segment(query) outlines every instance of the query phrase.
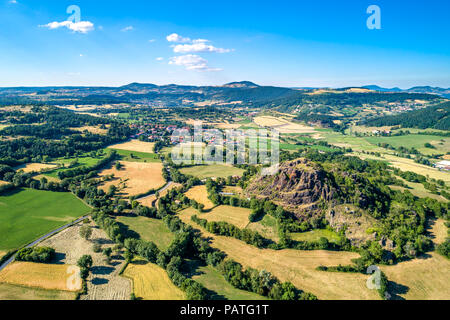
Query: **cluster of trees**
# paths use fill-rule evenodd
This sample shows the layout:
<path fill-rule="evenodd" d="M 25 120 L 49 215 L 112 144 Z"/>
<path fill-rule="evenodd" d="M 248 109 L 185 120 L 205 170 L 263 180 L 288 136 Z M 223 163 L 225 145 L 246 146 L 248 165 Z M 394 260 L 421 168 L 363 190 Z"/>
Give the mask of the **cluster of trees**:
<path fill-rule="evenodd" d="M 91 166 L 87 166 L 77 167 L 71 169 L 63 170 L 58 171 L 57 176 L 58 174 L 58 178 L 62 180 L 62 179 L 74 177 L 90 173 L 91 172 L 101 169 L 113 161 L 117 158 L 117 153 L 115 150 L 111 150 L 107 156 L 99 161 L 95 164 Z"/>
<path fill-rule="evenodd" d="M 15 260 L 19 261 L 23 261 L 41 263 L 47 263 L 51 261 L 54 257 L 55 253 L 55 249 L 48 247 L 34 247 L 30 248 L 24 248 L 19 250 L 16 255 Z"/>
<path fill-rule="evenodd" d="M 0 131 L 0 135 L 7 136 L 19 136 L 22 138 L 14 139 L 5 139 L 0 142 L 0 164 L 5 164 L 13 166 L 20 164 L 29 162 L 33 159 L 48 157 L 47 159 L 62 157 L 69 157 L 100 149 L 117 142 L 123 141 L 129 138 L 133 131 L 128 125 L 110 120 L 77 113 L 53 107 L 36 107 L 32 109 L 36 112 L 34 117 L 41 125 L 16 125 L 10 126 Z M 111 124 L 107 131 L 106 135 L 95 134 L 87 132 L 82 133 L 66 128 L 94 125 L 104 125 L 108 123 Z M 27 118 L 27 121 L 34 120 Z"/>

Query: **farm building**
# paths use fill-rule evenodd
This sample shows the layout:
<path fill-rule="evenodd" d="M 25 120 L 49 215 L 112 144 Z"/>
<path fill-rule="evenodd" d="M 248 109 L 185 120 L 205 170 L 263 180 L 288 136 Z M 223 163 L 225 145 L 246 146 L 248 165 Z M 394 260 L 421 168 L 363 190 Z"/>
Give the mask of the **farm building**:
<path fill-rule="evenodd" d="M 443 170 L 450 171 L 450 161 L 444 160 L 445 161 L 441 161 L 435 164 L 435 167 L 441 170 Z"/>

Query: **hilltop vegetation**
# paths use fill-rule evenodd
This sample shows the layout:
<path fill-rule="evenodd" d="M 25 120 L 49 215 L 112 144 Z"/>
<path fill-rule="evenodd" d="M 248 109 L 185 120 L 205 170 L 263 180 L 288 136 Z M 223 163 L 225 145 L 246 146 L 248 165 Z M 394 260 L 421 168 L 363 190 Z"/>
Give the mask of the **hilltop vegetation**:
<path fill-rule="evenodd" d="M 445 103 L 423 109 L 408 112 L 397 115 L 390 116 L 386 116 L 369 120 L 363 122 L 363 124 L 370 126 L 400 126 L 406 128 L 433 129 L 450 130 L 450 102 L 445 102 Z"/>

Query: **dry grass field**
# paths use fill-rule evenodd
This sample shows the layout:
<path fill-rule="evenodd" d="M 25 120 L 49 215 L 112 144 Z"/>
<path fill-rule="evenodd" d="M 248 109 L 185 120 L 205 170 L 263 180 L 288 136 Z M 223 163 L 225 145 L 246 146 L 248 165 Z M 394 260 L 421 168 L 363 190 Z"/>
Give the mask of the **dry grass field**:
<path fill-rule="evenodd" d="M 258 125 L 264 127 L 268 127 L 276 129 L 281 133 L 311 133 L 315 132 L 315 129 L 313 127 L 291 122 L 282 118 L 278 118 L 270 116 L 258 116 L 260 117 L 255 117 L 253 121 Z"/>
<path fill-rule="evenodd" d="M 133 290 L 136 297 L 146 300 L 184 300 L 185 296 L 183 292 L 172 283 L 165 270 L 158 266 L 147 262 L 141 259 L 137 259 L 130 263 L 123 274 L 126 277 L 132 279 L 133 283 Z"/>
<path fill-rule="evenodd" d="M 204 204 L 204 210 L 208 210 L 214 207 L 214 204 L 208 198 L 206 187 L 205 185 L 198 185 L 200 186 L 195 186 L 188 190 L 185 194 L 188 198 L 196 201 L 199 203 Z"/>
<path fill-rule="evenodd" d="M 228 194 L 228 193 L 232 194 L 236 196 L 244 196 L 244 193 L 241 187 L 237 186 L 225 186 L 222 191 L 224 193 Z"/>
<path fill-rule="evenodd" d="M 0 179 L 0 187 L 2 185 L 6 185 L 10 183 L 11 182 L 1 181 Z"/>
<path fill-rule="evenodd" d="M 108 148 L 112 149 L 127 150 L 132 151 L 149 153 L 153 153 L 154 143 L 141 141 L 137 140 L 132 140 L 130 141 L 113 145 L 109 146 Z"/>
<path fill-rule="evenodd" d="M 244 208 L 221 205 L 216 207 L 209 212 L 199 214 L 198 211 L 192 208 L 188 208 L 180 212 L 185 218 L 189 218 L 193 215 L 196 215 L 200 218 L 205 219 L 210 222 L 218 222 L 223 221 L 232 224 L 241 229 L 245 229 L 246 228 L 258 232 L 264 237 L 272 240 L 276 242 L 279 238 L 276 229 L 276 221 L 273 217 L 266 215 L 261 221 L 250 223 L 248 218 L 252 210 Z"/>
<path fill-rule="evenodd" d="M 223 221 L 230 223 L 243 230 L 249 223 L 248 218 L 252 210 L 245 208 L 236 207 L 230 206 L 222 205 L 215 208 L 210 212 L 204 213 L 197 215 L 201 218 L 206 219 L 209 221 L 214 221 L 218 222 Z"/>
<path fill-rule="evenodd" d="M 131 281 L 120 276 L 119 273 L 125 261 L 122 257 L 113 254 L 111 265 L 105 262 L 102 252 L 97 253 L 93 251 L 94 242 L 100 244 L 102 248 L 113 247 L 115 243 L 110 240 L 102 229 L 96 227 L 94 223 L 89 224 L 92 228 L 93 233 L 89 240 L 85 240 L 79 235 L 80 229 L 83 224 L 80 223 L 67 229 L 44 241 L 39 245 L 46 246 L 55 248 L 59 263 L 72 264 L 76 264 L 79 258 L 84 255 L 91 255 L 93 259 L 93 266 L 87 282 L 88 286 L 88 294 L 81 297 L 82 300 L 128 300 L 131 293 Z"/>
<path fill-rule="evenodd" d="M 43 289 L 26 287 L 22 286 L 0 283 L 0 300 L 20 300 L 18 301 L 27 300 L 74 300 L 75 296 L 75 293 L 67 291 L 53 290 L 47 290 Z"/>
<path fill-rule="evenodd" d="M 120 161 L 123 166 L 119 171 L 114 167 L 101 171 L 99 176 L 104 176 L 114 174 L 114 179 L 106 182 L 100 188 L 107 191 L 110 185 L 115 185 L 118 189 L 119 194 L 125 197 L 142 194 L 147 192 L 152 189 L 158 189 L 165 185 L 165 181 L 162 175 L 162 171 L 163 167 L 162 163 L 154 163 L 130 162 Z"/>
<path fill-rule="evenodd" d="M 91 133 L 95 134 L 99 134 L 104 135 L 106 134 L 108 130 L 106 129 L 101 129 L 100 127 L 94 126 L 83 126 L 85 127 L 73 128 L 68 128 L 75 131 L 83 132 L 86 130 Z"/>
<path fill-rule="evenodd" d="M 304 251 L 287 249 L 281 250 L 259 249 L 234 238 L 219 236 L 201 230 L 204 236 L 211 239 L 211 245 L 225 252 L 228 256 L 246 267 L 253 267 L 261 270 L 264 269 L 270 272 L 282 281 L 290 281 L 299 288 L 317 295 L 319 299 L 356 300 L 356 299 L 371 300 L 379 300 L 379 294 L 374 290 L 369 290 L 366 286 L 367 276 L 362 274 L 326 272 L 316 271 L 315 268 L 321 265 L 330 266 L 351 264 L 351 259 L 359 257 L 358 253 L 348 252 L 324 251 L 319 250 L 311 251 Z M 189 214 L 180 214 L 180 218 L 186 223 L 191 225 L 197 229 L 202 229 L 190 220 Z"/>
<path fill-rule="evenodd" d="M 5 283 L 9 284 L 26 286 L 52 290 L 77 291 L 81 289 L 81 281 L 78 281 L 79 285 L 72 287 L 68 286 L 70 277 L 74 275 L 74 271 L 70 271 L 71 265 L 51 264 L 45 264 L 26 262 L 14 262 L 0 272 L 0 283 Z M 79 267 L 72 267 L 77 269 L 79 274 Z"/>
<path fill-rule="evenodd" d="M 186 175 L 191 175 L 200 179 L 213 178 L 218 178 L 220 177 L 225 178 L 229 176 L 242 176 L 245 170 L 238 168 L 234 167 L 230 165 L 220 164 L 211 164 L 209 165 L 202 165 L 180 168 L 180 172 Z"/>
<path fill-rule="evenodd" d="M 443 257 L 435 252 L 432 252 L 417 259 L 401 263 L 394 266 L 382 266 L 381 268 L 386 274 L 389 280 L 406 287 L 404 291 L 398 295 L 408 300 L 450 300 L 450 288 L 449 284 L 450 274 L 450 260 Z M 442 243 L 447 236 L 447 228 L 444 224 L 444 220 L 440 220 L 433 221 L 430 232 L 433 238 L 433 242 L 436 244 Z"/>
<path fill-rule="evenodd" d="M 34 163 L 30 163 L 28 164 L 22 165 L 15 168 L 13 169 L 18 170 L 22 170 L 26 173 L 35 172 L 41 172 L 41 170 L 47 170 L 56 168 L 58 166 L 51 164 Z"/>

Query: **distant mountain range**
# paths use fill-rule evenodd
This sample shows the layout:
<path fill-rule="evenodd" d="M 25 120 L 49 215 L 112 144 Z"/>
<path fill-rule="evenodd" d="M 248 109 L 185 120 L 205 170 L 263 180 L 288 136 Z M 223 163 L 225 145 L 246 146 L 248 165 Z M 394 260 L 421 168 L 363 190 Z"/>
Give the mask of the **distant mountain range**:
<path fill-rule="evenodd" d="M 378 101 L 401 102 L 409 99 L 430 101 L 442 97 L 450 98 L 450 89 L 430 87 L 416 87 L 405 90 L 398 88 L 384 88 L 374 85 L 336 89 L 328 88 L 295 88 L 268 86 L 261 86 L 251 81 L 232 82 L 219 86 L 197 86 L 172 84 L 164 85 L 159 85 L 148 83 L 132 83 L 118 87 L 91 86 L 34 87 L 18 87 L 0 88 L 0 105 L 21 104 L 45 104 L 60 105 L 107 104 L 130 103 L 171 107 L 204 105 L 205 100 L 214 105 L 242 106 L 241 105 L 266 108 L 280 108 L 288 112 L 299 106 L 307 105 L 348 106 L 358 106 L 365 103 L 374 103 Z"/>
<path fill-rule="evenodd" d="M 376 85 L 368 85 L 361 88 L 363 88 L 375 91 L 382 92 L 399 92 L 418 93 L 435 94 L 448 98 L 450 98 L 450 88 L 445 89 L 445 88 L 426 86 L 418 86 L 407 89 L 404 90 L 397 87 L 393 88 L 386 88 L 380 87 Z"/>

